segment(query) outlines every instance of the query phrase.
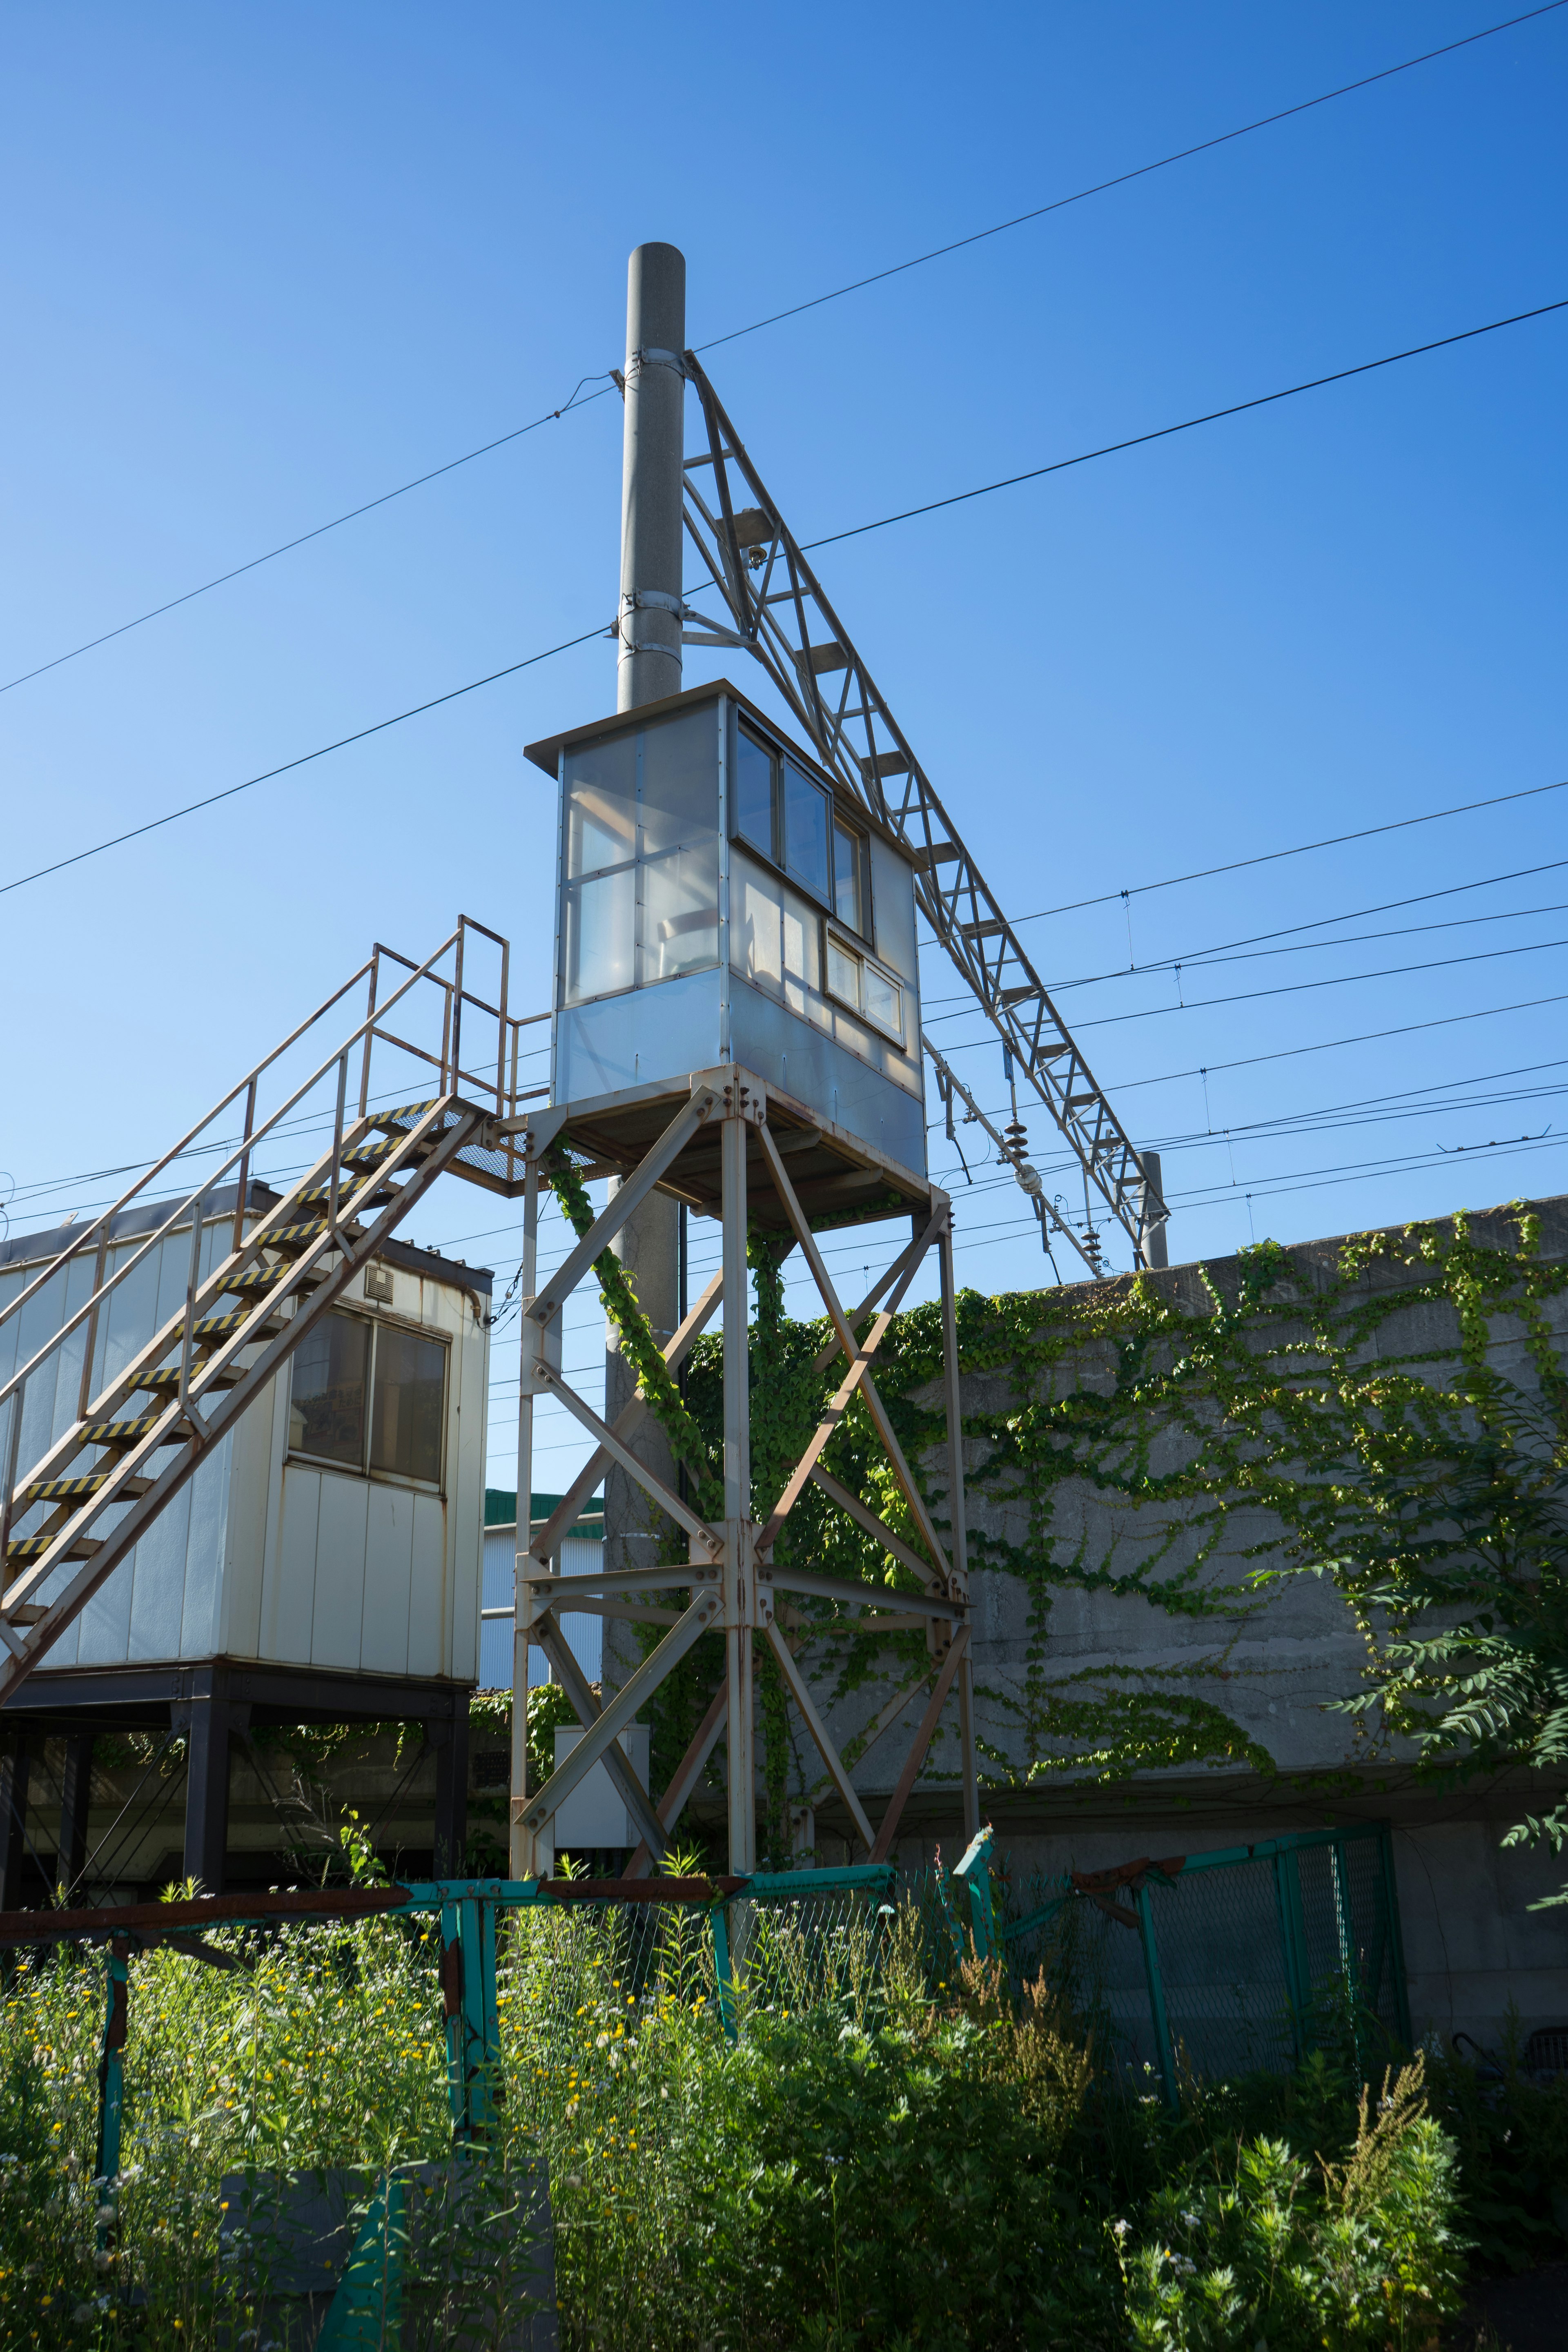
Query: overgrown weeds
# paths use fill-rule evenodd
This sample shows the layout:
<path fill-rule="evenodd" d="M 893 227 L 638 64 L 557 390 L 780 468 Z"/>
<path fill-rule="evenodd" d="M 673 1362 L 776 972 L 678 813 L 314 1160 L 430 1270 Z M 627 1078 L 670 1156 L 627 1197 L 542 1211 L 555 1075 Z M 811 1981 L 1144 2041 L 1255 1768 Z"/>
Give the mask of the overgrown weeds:
<path fill-rule="evenodd" d="M 1320 2055 L 1286 2081 L 1194 2087 L 1178 2116 L 1129 2087 L 1104 2046 L 1043 1974 L 1016 1998 L 995 1963 L 949 1958 L 912 1904 L 812 1915 L 731 1906 L 732 1979 L 722 2000 L 708 1920 L 697 1908 L 567 1905 L 516 1916 L 501 1933 L 498 1992 L 507 2095 L 498 2158 L 549 2162 L 563 2342 L 573 2352 L 783 2352 L 783 2347 L 1088 2347 L 1415 2345 L 1454 2301 L 1459 2260 L 1453 2145 L 1429 2112 L 1418 2066 L 1366 2091 L 1340 2056 Z M 237 2260 L 219 2191 L 226 2174 L 265 2183 L 315 2168 L 355 2167 L 362 2177 L 446 2155 L 449 2143 L 436 1946 L 424 1923 L 378 1917 L 259 1937 L 229 1928 L 210 1940 L 245 1966 L 219 1972 L 165 1947 L 132 1959 L 124 2172 L 115 2185 L 92 2179 L 103 1961 L 66 1948 L 18 1966 L 0 2009 L 0 2339 L 8 2347 L 152 2343 L 250 2352 L 268 2326 L 260 2255 Z"/>

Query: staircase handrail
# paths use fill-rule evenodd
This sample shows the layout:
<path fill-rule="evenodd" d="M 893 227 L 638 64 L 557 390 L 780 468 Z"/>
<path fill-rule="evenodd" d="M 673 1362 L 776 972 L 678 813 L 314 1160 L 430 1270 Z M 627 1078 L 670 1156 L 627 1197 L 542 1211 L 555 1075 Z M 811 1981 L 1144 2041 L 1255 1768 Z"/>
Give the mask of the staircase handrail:
<path fill-rule="evenodd" d="M 466 927 L 497 936 L 461 915 L 456 930 L 380 1004 L 373 1004 L 365 1018 L 297 1089 L 239 1143 L 222 1164 L 174 1206 L 145 1243 L 105 1280 L 100 1273 L 89 1295 L 37 1351 L 0 1386 L 2 1408 L 37 1370 L 180 1223 L 260 1140 L 362 1041 L 374 1034 L 384 1016 L 421 979 L 429 978 L 450 995 L 457 982 L 440 978 L 432 968 L 460 941 Z M 379 945 L 370 959 L 232 1088 L 174 1146 L 0 1312 L 0 1328 L 90 1244 L 107 1244 L 113 1221 L 206 1127 L 361 981 L 375 970 L 381 950 Z M 497 1117 L 504 1115 L 504 1089 L 496 1086 Z M 500 1019 L 503 1041 L 507 1018 L 503 983 Z"/>

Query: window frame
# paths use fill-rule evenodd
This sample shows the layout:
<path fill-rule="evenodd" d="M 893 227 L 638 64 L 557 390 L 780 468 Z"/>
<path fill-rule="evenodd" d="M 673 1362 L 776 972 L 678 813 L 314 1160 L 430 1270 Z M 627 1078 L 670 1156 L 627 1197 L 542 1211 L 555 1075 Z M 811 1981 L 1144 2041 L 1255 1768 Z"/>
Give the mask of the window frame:
<path fill-rule="evenodd" d="M 668 711 L 651 720 L 628 713 L 626 726 L 606 730 L 586 748 L 597 749 L 602 741 L 630 740 L 633 745 L 632 845 L 625 856 L 599 866 L 573 871 L 571 854 L 574 785 L 568 765 L 579 746 L 562 746 L 558 768 L 561 795 L 556 884 L 556 984 L 562 1009 L 571 1012 L 704 971 L 721 970 L 724 961 L 722 900 L 724 837 L 722 730 L 715 741 L 715 814 L 711 827 L 656 850 L 646 846 L 644 776 L 647 737 L 663 723 L 677 723 L 685 714 Z M 715 861 L 713 919 L 689 927 L 713 932 L 713 952 L 672 972 L 645 978 L 644 966 L 665 942 L 645 940 L 646 877 L 652 869 L 690 852 L 705 850 L 712 843 Z M 616 984 L 584 992 L 572 985 L 573 949 L 577 948 L 581 970 L 582 910 L 585 890 L 624 875 L 629 877 L 632 894 L 629 978 Z"/>
<path fill-rule="evenodd" d="M 791 747 L 768 733 L 748 709 L 735 709 L 736 748 L 731 769 L 737 781 L 730 789 L 726 828 L 730 840 L 771 866 L 788 886 L 811 902 L 824 919 L 855 939 L 859 952 L 875 956 L 869 832 L 843 806 L 831 779 Z M 827 877 L 825 894 L 787 865 L 784 770 L 786 762 L 826 798 L 827 804 Z M 766 849 L 741 825 L 738 772 L 742 738 L 766 755 L 770 764 L 770 846 Z M 839 827 L 853 840 L 856 854 L 858 924 L 851 925 L 838 914 L 837 904 L 835 835 Z"/>
<path fill-rule="evenodd" d="M 827 928 L 823 956 L 823 991 L 832 1003 L 851 1014 L 881 1037 L 895 1045 L 901 1053 L 910 1053 L 905 1041 L 905 1003 L 909 987 L 904 979 L 871 952 L 860 937 L 836 920 Z M 863 986 L 858 986 L 858 997 L 853 1003 L 832 984 L 832 957 L 836 952 L 852 961 L 859 973 L 868 965 L 894 992 L 900 1006 L 900 1026 L 895 1030 L 866 1007 Z"/>
<path fill-rule="evenodd" d="M 361 1459 L 357 1465 L 294 1445 L 286 1431 L 284 1461 L 353 1478 L 393 1486 L 411 1493 L 447 1496 L 448 1407 L 453 1353 L 452 1335 L 406 1318 L 385 1314 L 362 1314 L 335 1305 L 326 1311 L 367 1328 L 370 1343 L 367 1352 Z M 401 1331 L 442 1347 L 445 1354 L 442 1379 L 438 1475 L 434 1481 L 373 1465 L 374 1403 L 379 1352 L 378 1336 L 383 1328 Z M 285 1412 L 291 1415 L 293 1372 L 298 1354 L 291 1354 L 289 1362 L 289 1383 Z"/>

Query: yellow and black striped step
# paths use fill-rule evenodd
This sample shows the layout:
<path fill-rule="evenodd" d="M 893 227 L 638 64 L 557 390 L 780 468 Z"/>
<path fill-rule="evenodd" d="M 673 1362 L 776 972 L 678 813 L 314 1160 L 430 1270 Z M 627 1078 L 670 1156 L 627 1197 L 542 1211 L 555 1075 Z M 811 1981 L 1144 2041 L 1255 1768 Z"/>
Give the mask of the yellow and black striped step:
<path fill-rule="evenodd" d="M 284 1278 L 286 1269 L 280 1266 L 255 1266 L 226 1279 L 223 1286 L 225 1296 L 256 1297 L 268 1292 Z"/>
<path fill-rule="evenodd" d="M 6 1564 L 26 1565 L 43 1557 L 56 1538 L 52 1537 L 31 1537 L 12 1539 L 6 1544 Z M 88 1558 L 100 1547 L 100 1542 L 95 1538 L 78 1538 L 71 1545 L 64 1557 L 72 1559 Z"/>
<path fill-rule="evenodd" d="M 107 1421 L 90 1424 L 82 1432 L 82 1442 L 95 1445 L 124 1448 L 132 1446 L 152 1433 L 163 1417 L 161 1413 L 149 1413 L 123 1420 Z M 177 1431 L 167 1439 L 170 1444 L 180 1443 Z"/>
<path fill-rule="evenodd" d="M 180 1386 L 180 1371 L 177 1366 L 158 1369 L 142 1376 L 138 1382 L 138 1392 L 170 1395 L 177 1393 Z M 208 1388 L 231 1388 L 237 1385 L 247 1375 L 241 1369 L 230 1369 L 212 1377 L 205 1385 Z"/>
<path fill-rule="evenodd" d="M 110 1473 L 101 1471 L 66 1477 L 47 1479 L 33 1483 L 25 1491 L 26 1503 L 81 1501 L 99 1492 L 110 1483 Z M 120 1491 L 124 1499 L 137 1499 L 149 1489 L 153 1481 L 133 1477 L 123 1482 Z"/>
<path fill-rule="evenodd" d="M 210 1347 L 230 1337 L 240 1328 L 254 1311 L 254 1307 L 248 1306 L 199 1318 L 195 1324 L 193 1335 L 195 1340 Z M 276 1318 L 259 1326 L 254 1337 L 259 1338 L 268 1331 L 282 1328 L 282 1318 Z"/>
<path fill-rule="evenodd" d="M 393 1135 L 383 1142 L 374 1145 L 365 1144 L 345 1153 L 341 1163 L 344 1170 L 363 1174 L 373 1171 L 395 1154 L 403 1139 L 400 1135 Z"/>
<path fill-rule="evenodd" d="M 267 1245 L 287 1253 L 299 1254 L 320 1239 L 327 1231 L 326 1218 L 316 1217 L 283 1228 L 267 1237 Z M 345 1223 L 340 1228 L 350 1239 L 356 1240 L 360 1237 L 359 1228 L 352 1223 Z"/>
<path fill-rule="evenodd" d="M 300 1207 L 311 1207 L 329 1203 L 331 1199 L 330 1181 L 308 1188 L 296 1196 Z M 358 1204 L 360 1211 L 373 1204 L 379 1205 L 396 1197 L 400 1188 L 388 1182 L 377 1187 L 374 1192 L 362 1198 Z M 348 1197 L 354 1190 L 352 1180 L 340 1182 L 339 1197 L 341 1202 Z"/>
<path fill-rule="evenodd" d="M 101 1489 L 108 1482 L 110 1473 L 100 1472 L 65 1477 L 51 1478 L 35 1482 L 23 1490 L 26 1503 L 85 1499 Z"/>

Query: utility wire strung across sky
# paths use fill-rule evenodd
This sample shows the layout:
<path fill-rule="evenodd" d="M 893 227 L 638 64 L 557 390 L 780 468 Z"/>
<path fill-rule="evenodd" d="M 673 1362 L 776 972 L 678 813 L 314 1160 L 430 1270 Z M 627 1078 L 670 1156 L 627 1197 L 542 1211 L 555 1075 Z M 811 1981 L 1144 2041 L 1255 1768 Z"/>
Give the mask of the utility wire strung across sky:
<path fill-rule="evenodd" d="M 1542 5 L 1161 157 L 794 305 L 693 347 L 700 352 L 719 348 L 1138 180 L 1226 145 L 1553 13 L 1568 0 L 1548 0 Z M 566 403 L 287 541 L 1 684 L 0 695 L 10 691 L 535 431 L 605 395 L 613 386 L 607 371 L 582 376 Z M 600 390 L 577 397 L 586 383 L 599 383 Z"/>
<path fill-rule="evenodd" d="M 1070 458 L 1058 461 L 862 524 L 804 545 L 813 548 L 859 536 L 907 520 L 1039 478 L 1068 467 L 1084 463 L 1334 383 L 1568 309 L 1568 297 L 1521 312 L 1266 394 Z M 357 730 L 241 782 L 0 885 L 2 896 L 226 800 L 517 673 L 615 630 L 595 627 Z M 1130 896 L 1131 892 L 1115 892 L 1020 919 L 1026 920 Z M 1282 851 L 1207 870 L 1215 874 L 1300 852 Z M 1355 839 L 1432 819 L 1405 819 L 1339 839 Z M 1561 784 L 1528 788 L 1535 793 L 1561 789 Z M 1498 796 L 1498 800 L 1528 797 L 1528 792 Z M 1199 874 L 1172 878 L 1174 882 L 1207 877 Z M 1142 890 L 1173 886 L 1168 883 L 1139 886 Z M 1431 813 L 1434 816 L 1465 813 L 1456 810 Z M 1308 847 L 1334 845 L 1324 842 Z"/>

